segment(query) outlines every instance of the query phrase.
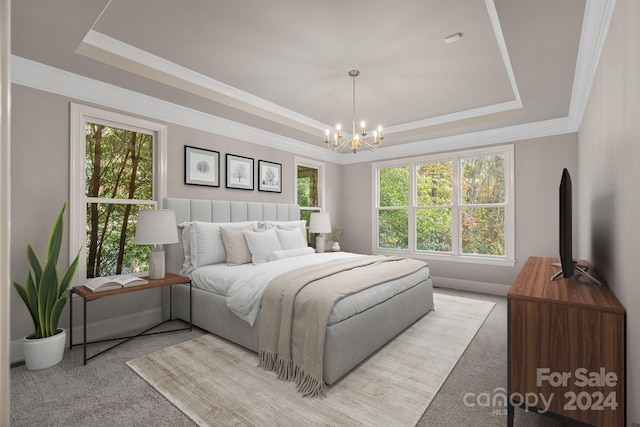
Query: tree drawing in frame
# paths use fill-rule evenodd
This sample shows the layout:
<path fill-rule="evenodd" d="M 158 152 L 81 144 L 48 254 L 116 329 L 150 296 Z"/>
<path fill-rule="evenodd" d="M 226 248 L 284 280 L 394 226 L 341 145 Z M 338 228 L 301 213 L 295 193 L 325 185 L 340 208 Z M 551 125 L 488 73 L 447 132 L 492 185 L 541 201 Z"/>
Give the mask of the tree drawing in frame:
<path fill-rule="evenodd" d="M 282 193 L 282 188 L 281 184 L 282 180 L 282 167 L 280 163 L 277 163 L 259 160 L 258 175 L 259 181 L 258 190 L 261 191 Z"/>
<path fill-rule="evenodd" d="M 254 160 L 251 158 L 230 154 L 226 153 L 226 187 L 229 188 L 250 190 L 254 190 Z"/>
<path fill-rule="evenodd" d="M 219 152 L 189 146 L 185 146 L 185 184 L 206 186 L 219 187 L 219 163 Z"/>

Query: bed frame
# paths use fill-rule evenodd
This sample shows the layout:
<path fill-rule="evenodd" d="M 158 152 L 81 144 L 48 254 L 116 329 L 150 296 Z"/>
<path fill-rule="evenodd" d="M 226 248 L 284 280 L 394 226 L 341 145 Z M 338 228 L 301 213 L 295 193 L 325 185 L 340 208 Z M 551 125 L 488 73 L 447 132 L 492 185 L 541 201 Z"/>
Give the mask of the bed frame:
<path fill-rule="evenodd" d="M 332 384 L 385 344 L 433 309 L 433 289 L 430 277 L 384 302 L 345 320 L 328 327 L 325 339 L 324 368 L 324 379 L 327 384 Z M 270 220 L 275 221 L 297 220 L 300 216 L 299 205 L 270 203 L 167 198 L 163 201 L 163 209 L 175 209 L 177 224 L 188 221 L 229 222 Z M 205 330 L 253 351 L 258 352 L 259 316 L 253 327 L 230 312 L 224 297 L 193 287 L 193 324 Z M 175 316 L 184 320 L 189 320 L 189 288 L 185 284 L 173 288 L 173 312 Z M 178 244 L 165 245 L 167 271 L 179 273 L 183 258 L 182 241 Z"/>

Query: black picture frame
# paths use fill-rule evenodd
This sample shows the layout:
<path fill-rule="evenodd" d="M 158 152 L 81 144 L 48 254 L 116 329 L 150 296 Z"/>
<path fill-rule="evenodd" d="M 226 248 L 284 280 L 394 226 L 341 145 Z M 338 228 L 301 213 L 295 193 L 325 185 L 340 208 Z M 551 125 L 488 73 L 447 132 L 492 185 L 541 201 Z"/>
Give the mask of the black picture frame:
<path fill-rule="evenodd" d="M 226 153 L 226 188 L 247 190 L 254 191 L 254 159 L 252 158 Z"/>
<path fill-rule="evenodd" d="M 282 191 L 282 165 L 279 163 L 260 160 L 258 162 L 258 191 L 281 193 Z"/>
<path fill-rule="evenodd" d="M 193 185 L 213 187 L 220 187 L 220 152 L 186 145 L 184 147 L 184 183 L 188 185 Z"/>

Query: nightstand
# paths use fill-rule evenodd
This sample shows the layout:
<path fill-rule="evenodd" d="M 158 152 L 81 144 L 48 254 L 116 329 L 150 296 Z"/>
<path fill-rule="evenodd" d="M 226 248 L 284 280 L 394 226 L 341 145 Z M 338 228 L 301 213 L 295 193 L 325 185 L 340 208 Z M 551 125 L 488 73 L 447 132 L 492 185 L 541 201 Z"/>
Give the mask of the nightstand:
<path fill-rule="evenodd" d="M 148 280 L 147 284 L 96 292 L 91 291 L 82 285 L 76 286 L 69 290 L 70 322 L 69 334 L 70 340 L 70 350 L 75 345 L 81 345 L 73 343 L 73 293 L 79 295 L 83 300 L 83 340 L 81 344 L 83 345 L 83 358 L 85 366 L 87 361 L 137 337 L 148 335 L 173 332 L 187 330 L 192 331 L 192 284 L 189 277 L 171 273 L 166 273 L 164 279 L 151 279 L 143 277 Z M 87 302 L 103 298 L 165 286 L 170 286 L 170 314 L 169 319 L 161 322 L 147 329 L 137 335 L 92 341 L 87 341 Z M 189 284 L 190 295 L 189 302 L 189 326 L 187 327 L 157 332 L 148 332 L 153 329 L 167 322 L 172 321 L 172 285 L 183 284 Z M 87 345 L 102 342 L 115 341 L 119 340 L 121 341 L 87 358 Z"/>

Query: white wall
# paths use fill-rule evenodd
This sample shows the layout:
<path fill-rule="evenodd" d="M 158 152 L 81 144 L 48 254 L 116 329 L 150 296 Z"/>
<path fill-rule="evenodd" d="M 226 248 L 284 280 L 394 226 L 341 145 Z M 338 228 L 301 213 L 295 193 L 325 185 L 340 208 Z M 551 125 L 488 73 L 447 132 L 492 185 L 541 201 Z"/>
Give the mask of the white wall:
<path fill-rule="evenodd" d="M 505 294 L 529 256 L 558 256 L 558 188 L 563 168 L 567 167 L 574 177 L 578 175 L 577 146 L 577 134 L 566 134 L 515 142 L 515 155 L 516 255 L 517 262 L 515 267 L 506 267 L 459 263 L 447 261 L 429 260 L 430 269 L 435 285 L 452 286 L 477 290 L 480 285 L 484 291 Z M 345 166 L 344 172 L 343 207 L 342 212 L 345 228 L 343 247 L 348 250 L 364 253 L 370 253 L 372 249 L 372 179 L 371 162 Z"/>
<path fill-rule="evenodd" d="M 579 254 L 591 260 L 627 311 L 627 424 L 640 423 L 640 315 L 640 287 L 637 276 L 640 235 L 639 215 L 640 211 L 640 93 L 640 3 L 636 0 L 617 0 L 599 65 L 579 133 L 580 207 L 581 218 L 579 232 L 580 239 Z"/>

